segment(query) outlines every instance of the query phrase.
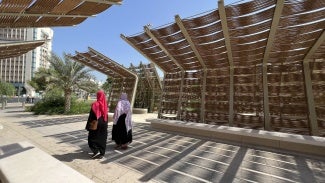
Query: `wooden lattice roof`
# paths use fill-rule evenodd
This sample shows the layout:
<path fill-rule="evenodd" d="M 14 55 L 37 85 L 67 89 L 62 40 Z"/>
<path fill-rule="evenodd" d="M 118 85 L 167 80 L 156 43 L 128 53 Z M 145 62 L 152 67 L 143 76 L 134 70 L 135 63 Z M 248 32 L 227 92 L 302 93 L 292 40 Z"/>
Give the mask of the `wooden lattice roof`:
<path fill-rule="evenodd" d="M 223 67 L 244 66 L 260 64 L 266 62 L 273 64 L 296 62 L 303 61 L 308 54 L 310 58 L 315 57 L 324 58 L 325 52 L 324 46 L 320 46 L 311 53 L 309 51 L 318 40 L 324 45 L 325 9 L 325 4 L 324 0 L 303 1 L 289 0 L 256 0 L 243 3 L 224 6 L 222 1 L 219 1 L 219 9 L 218 9 L 197 17 L 182 19 L 178 16 L 175 17 L 175 22 L 164 27 L 156 28 L 151 28 L 146 25 L 143 33 L 133 36 L 120 35 L 126 41 L 165 72 L 175 72 L 183 70 L 213 69 Z"/>
<path fill-rule="evenodd" d="M 82 53 L 80 52 L 76 52 L 76 55 L 70 57 L 73 59 L 77 61 L 106 75 L 110 76 L 114 78 L 124 77 L 125 78 L 130 77 L 132 78 L 137 77 L 136 74 L 128 70 L 128 69 L 109 58 L 97 51 L 90 47 L 89 47 L 87 52 Z"/>
<path fill-rule="evenodd" d="M 155 65 L 151 63 L 150 63 L 146 65 L 142 64 L 140 64 L 139 68 L 144 71 L 143 72 L 144 76 L 148 82 L 148 83 L 152 89 L 153 88 L 158 91 L 161 91 L 162 89 L 162 85 L 158 74 Z"/>
<path fill-rule="evenodd" d="M 115 91 L 111 92 L 110 109 L 114 109 L 117 102 L 120 96 L 121 92 L 126 92 L 128 95 L 132 106 L 133 106 L 135 98 L 136 91 L 138 80 L 137 74 L 132 72 L 128 69 L 116 62 L 88 46 L 88 51 L 83 53 L 77 52 L 73 57 L 71 54 L 70 58 L 102 73 L 112 78 L 114 86 L 111 89 Z"/>
<path fill-rule="evenodd" d="M 102 12 L 109 8 L 113 5 L 117 5 L 121 4 L 122 0 L 2 0 L 0 3 L 0 28 L 4 28 L 11 27 L 9 28 L 26 27 L 41 27 L 64 26 L 71 26 L 79 24 L 85 20 L 89 17 L 93 16 Z"/>
<path fill-rule="evenodd" d="M 225 6 L 223 0 L 218 0 L 218 9 L 193 17 L 182 19 L 177 15 L 174 23 L 155 28 L 145 26 L 144 32 L 136 35 L 127 36 L 121 35 L 121 37 L 144 56 L 158 66 L 165 73 L 161 107 L 158 118 L 174 118 L 179 120 L 244 127 L 249 128 L 271 130 L 325 136 L 325 122 L 324 118 L 325 104 L 324 99 L 325 31 L 325 0 L 252 0 Z"/>
<path fill-rule="evenodd" d="M 16 42 L 12 42 L 0 43 L 0 60 L 9 58 L 16 57 L 20 56 L 30 51 L 31 50 L 35 49 L 35 48 L 44 44 L 46 40 L 39 40 L 37 41 L 30 41 Z"/>
<path fill-rule="evenodd" d="M 153 63 L 146 64 L 142 64 L 142 61 L 138 66 L 134 66 L 132 63 L 128 69 L 136 73 L 137 73 L 139 79 L 137 89 L 135 103 L 135 107 L 146 108 L 147 108 L 149 112 L 151 112 L 155 110 L 154 108 L 159 106 L 160 99 L 162 91 L 162 86 L 161 81 L 157 72 L 156 68 Z"/>

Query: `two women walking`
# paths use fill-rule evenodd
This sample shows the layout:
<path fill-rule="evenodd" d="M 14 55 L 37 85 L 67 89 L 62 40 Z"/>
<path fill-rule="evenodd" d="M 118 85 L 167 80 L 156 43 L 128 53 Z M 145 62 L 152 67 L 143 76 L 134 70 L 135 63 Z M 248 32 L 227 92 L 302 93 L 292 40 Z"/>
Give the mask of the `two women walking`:
<path fill-rule="evenodd" d="M 101 90 L 97 92 L 97 101 L 91 104 L 91 108 L 87 122 L 86 129 L 89 131 L 88 136 L 88 145 L 91 150 L 94 154 L 90 158 L 96 159 L 100 159 L 104 157 L 106 149 L 106 145 L 108 130 L 107 132 L 108 122 L 108 110 L 107 103 L 104 91 Z M 113 117 L 112 140 L 114 140 L 116 144 L 116 149 L 127 149 L 127 145 L 132 142 L 132 115 L 130 102 L 128 101 L 126 93 L 122 93 L 120 99 L 117 104 Z"/>

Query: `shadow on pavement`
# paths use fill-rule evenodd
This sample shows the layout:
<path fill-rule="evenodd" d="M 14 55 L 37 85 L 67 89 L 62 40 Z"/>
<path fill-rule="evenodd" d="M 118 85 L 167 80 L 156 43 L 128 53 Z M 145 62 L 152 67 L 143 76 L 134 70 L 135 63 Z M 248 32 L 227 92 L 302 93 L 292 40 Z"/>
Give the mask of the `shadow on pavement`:
<path fill-rule="evenodd" d="M 99 162 L 103 165 L 113 163 L 122 165 L 144 175 L 138 181 L 143 182 L 154 180 L 161 182 L 301 182 L 305 183 L 314 182 L 323 182 L 325 175 L 323 171 L 325 168 L 325 162 L 321 161 L 316 158 L 308 158 L 302 155 L 295 155 L 288 153 L 275 150 L 266 150 L 262 148 L 254 146 L 246 146 L 210 139 L 202 138 L 152 129 L 148 123 L 135 123 L 133 131 L 133 141 L 127 150 L 114 150 L 114 144 L 111 140 L 112 123 L 109 124 L 108 131 L 107 149 L 105 159 Z M 56 139 L 61 143 L 77 146 L 80 150 L 59 155 L 52 155 L 56 158 L 61 161 L 71 162 L 75 159 L 89 159 L 89 149 L 87 143 L 88 132 L 85 130 L 75 130 L 62 133 L 44 136 Z M 21 122 L 21 124 L 33 128 L 44 126 L 50 126 L 80 122 L 85 120 L 85 117 L 68 117 L 53 119 L 37 120 Z"/>
<path fill-rule="evenodd" d="M 56 155 L 51 155 L 55 158 L 61 161 L 67 162 L 71 162 L 76 159 L 78 159 L 89 160 L 90 158 L 89 152 L 88 154 L 86 149 L 84 150 L 80 150 L 73 152 L 64 154 Z"/>
<path fill-rule="evenodd" d="M 59 117 L 47 119 L 37 120 L 35 120 L 23 121 L 19 123 L 25 126 L 27 126 L 30 128 L 34 128 L 48 126 L 58 125 L 63 124 L 74 123 L 84 121 L 84 123 L 87 119 L 86 114 L 85 116 L 81 116 L 77 115 L 79 116 L 65 117 Z"/>
<path fill-rule="evenodd" d="M 14 143 L 12 144 L 1 146 L 0 147 L 0 160 L 7 157 L 23 152 L 33 148 L 35 147 L 23 147 L 19 144 L 18 143 Z"/>

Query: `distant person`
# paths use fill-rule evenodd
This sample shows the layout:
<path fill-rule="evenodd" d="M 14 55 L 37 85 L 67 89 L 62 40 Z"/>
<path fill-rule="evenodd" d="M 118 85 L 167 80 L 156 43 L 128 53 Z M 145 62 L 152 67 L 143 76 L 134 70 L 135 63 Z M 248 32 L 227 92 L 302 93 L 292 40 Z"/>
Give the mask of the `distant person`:
<path fill-rule="evenodd" d="M 30 101 L 30 99 L 29 94 L 26 99 L 26 103 L 29 103 Z"/>
<path fill-rule="evenodd" d="M 116 144 L 115 149 L 127 149 L 129 144 L 132 142 L 132 127 L 133 125 L 131 119 L 132 115 L 130 102 L 128 101 L 126 93 L 122 93 L 120 99 L 117 104 L 113 117 L 112 139 L 113 140 L 114 140 Z"/>
<path fill-rule="evenodd" d="M 90 110 L 86 128 L 89 132 L 88 137 L 88 143 L 89 147 L 93 153 L 94 154 L 90 157 L 93 159 L 100 159 L 104 157 L 106 149 L 107 135 L 108 134 L 107 130 L 108 124 L 107 126 L 108 120 L 108 110 L 107 103 L 104 91 L 101 90 L 97 92 L 97 101 L 93 102 L 91 106 L 91 110 Z M 97 129 L 91 129 L 91 123 L 97 120 Z"/>

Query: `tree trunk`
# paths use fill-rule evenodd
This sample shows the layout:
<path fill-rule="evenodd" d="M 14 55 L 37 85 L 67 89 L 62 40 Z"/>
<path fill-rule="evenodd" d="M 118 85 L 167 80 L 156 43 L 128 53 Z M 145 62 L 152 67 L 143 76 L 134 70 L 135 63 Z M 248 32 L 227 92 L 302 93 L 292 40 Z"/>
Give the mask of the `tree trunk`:
<path fill-rule="evenodd" d="M 65 91 L 65 106 L 64 113 L 66 114 L 70 112 L 71 104 L 71 92 L 69 91 Z"/>

